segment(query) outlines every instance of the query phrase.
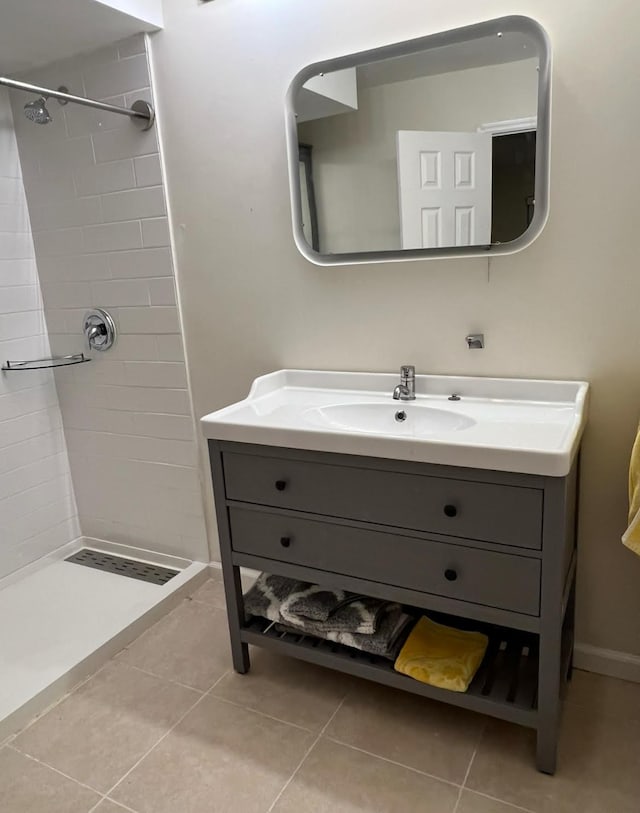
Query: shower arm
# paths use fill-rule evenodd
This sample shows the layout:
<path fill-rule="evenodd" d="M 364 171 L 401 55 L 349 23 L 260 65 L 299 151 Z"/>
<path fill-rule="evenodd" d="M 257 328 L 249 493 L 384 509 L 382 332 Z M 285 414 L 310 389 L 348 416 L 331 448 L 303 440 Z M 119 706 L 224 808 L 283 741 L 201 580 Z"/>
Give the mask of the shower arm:
<path fill-rule="evenodd" d="M 40 95 L 46 98 L 50 97 L 65 102 L 69 102 L 122 115 L 126 115 L 134 119 L 138 119 L 144 122 L 143 131 L 151 128 L 155 119 L 155 113 L 151 105 L 147 102 L 140 100 L 135 101 L 131 108 L 122 107 L 56 90 L 53 90 L 0 76 L 0 84 L 10 88 Z"/>

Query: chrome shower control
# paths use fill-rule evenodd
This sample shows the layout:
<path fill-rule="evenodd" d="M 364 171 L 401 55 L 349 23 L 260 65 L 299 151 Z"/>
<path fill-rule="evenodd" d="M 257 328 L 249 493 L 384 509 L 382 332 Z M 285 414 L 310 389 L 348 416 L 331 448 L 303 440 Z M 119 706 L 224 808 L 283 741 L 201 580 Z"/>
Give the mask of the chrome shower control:
<path fill-rule="evenodd" d="M 108 312 L 99 308 L 88 311 L 84 316 L 83 321 L 83 332 L 87 339 L 90 349 L 98 351 L 105 351 L 111 348 L 115 341 L 117 333 L 115 322 Z"/>

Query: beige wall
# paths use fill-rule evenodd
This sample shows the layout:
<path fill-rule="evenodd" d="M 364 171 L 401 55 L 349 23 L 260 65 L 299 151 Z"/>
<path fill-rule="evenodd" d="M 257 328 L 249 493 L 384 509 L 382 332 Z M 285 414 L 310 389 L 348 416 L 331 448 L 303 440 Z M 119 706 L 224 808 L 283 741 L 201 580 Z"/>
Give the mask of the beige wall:
<path fill-rule="evenodd" d="M 359 89 L 357 110 L 304 123 L 299 126 L 299 141 L 313 145 L 313 170 L 318 212 L 320 251 L 336 253 L 358 251 L 392 250 L 401 248 L 396 147 L 397 130 L 448 131 L 475 131 L 481 124 L 535 116 L 537 111 L 538 58 L 454 72 Z"/>
<path fill-rule="evenodd" d="M 626 466 L 640 411 L 640 260 L 638 256 L 638 142 L 640 107 L 633 98 L 630 79 L 640 73 L 640 5 L 634 0 L 566 0 L 460 0 L 456 4 L 439 0 L 330 0 L 314 4 L 290 0 L 219 0 L 205 5 L 165 0 L 166 31 L 153 36 L 153 51 L 173 221 L 177 236 L 178 274 L 197 414 L 203 414 L 245 396 L 253 376 L 285 366 L 353 370 L 392 370 L 409 360 L 422 372 L 588 379 L 592 384 L 591 416 L 583 447 L 580 525 L 579 640 L 597 646 L 640 654 L 640 560 L 620 545 L 626 510 Z M 485 258 L 326 268 L 312 266 L 297 252 L 292 237 L 285 147 L 283 97 L 293 75 L 306 63 L 513 12 L 534 16 L 546 27 L 553 45 L 552 177 L 550 219 L 540 238 L 522 253 L 493 259 L 489 274 Z M 468 331 L 483 330 L 488 344 L 483 352 L 469 352 L 463 339 Z"/>

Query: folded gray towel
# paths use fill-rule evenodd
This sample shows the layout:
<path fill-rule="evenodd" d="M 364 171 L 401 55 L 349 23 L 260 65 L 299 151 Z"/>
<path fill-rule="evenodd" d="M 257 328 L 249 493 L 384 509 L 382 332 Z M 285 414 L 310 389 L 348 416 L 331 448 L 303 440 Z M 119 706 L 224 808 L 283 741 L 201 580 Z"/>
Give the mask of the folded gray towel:
<path fill-rule="evenodd" d="M 309 587 L 310 583 L 303 582 L 280 576 L 262 573 L 244 596 L 245 615 L 263 617 L 278 622 L 282 620 L 280 610 L 282 603 L 294 593 L 301 593 Z"/>
<path fill-rule="evenodd" d="M 250 616 L 259 616 L 275 622 L 283 630 L 325 639 L 374 654 L 393 659 L 397 653 L 397 644 L 411 619 L 397 604 L 339 591 L 334 591 L 285 577 L 262 573 L 244 597 L 245 615 Z M 292 606 L 309 613 L 307 617 L 291 612 Z M 314 620 L 310 616 L 315 613 L 318 617 L 326 616 L 326 620 Z M 315 604 L 315 596 L 319 597 Z"/>
<path fill-rule="evenodd" d="M 376 630 L 379 618 L 388 606 L 388 602 L 382 600 L 338 590 L 330 590 L 317 585 L 312 585 L 301 591 L 293 591 L 289 597 L 283 601 L 280 611 L 283 621 L 288 625 L 317 634 L 324 631 L 348 632 L 372 635 Z"/>
<path fill-rule="evenodd" d="M 318 631 L 312 632 L 285 624 L 276 624 L 276 629 L 280 631 L 297 634 L 306 634 L 327 640 L 371 654 L 377 655 L 395 661 L 404 639 L 404 633 L 415 619 L 403 612 L 400 606 L 396 604 L 387 604 L 387 608 L 381 615 L 377 631 L 372 634 L 363 634 L 334 631 Z"/>

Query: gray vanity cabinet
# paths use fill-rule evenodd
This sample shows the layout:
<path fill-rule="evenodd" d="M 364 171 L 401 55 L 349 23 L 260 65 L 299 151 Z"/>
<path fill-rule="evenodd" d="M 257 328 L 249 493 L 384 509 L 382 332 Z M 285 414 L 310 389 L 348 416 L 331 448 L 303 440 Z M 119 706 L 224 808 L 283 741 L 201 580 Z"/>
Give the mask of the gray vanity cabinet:
<path fill-rule="evenodd" d="M 568 476 L 563 478 L 490 471 L 210 440 L 209 445 L 234 667 L 240 674 L 249 670 L 248 644 L 264 646 L 286 654 L 537 729 L 537 767 L 548 774 L 555 771 L 561 688 L 572 666 L 575 579 L 576 463 Z M 446 623 L 486 632 L 490 641 L 483 663 L 466 693 L 447 692 L 394 672 L 392 662 L 302 635 L 279 632 L 262 618 L 245 618 L 240 577 L 241 566 L 397 601 Z"/>

